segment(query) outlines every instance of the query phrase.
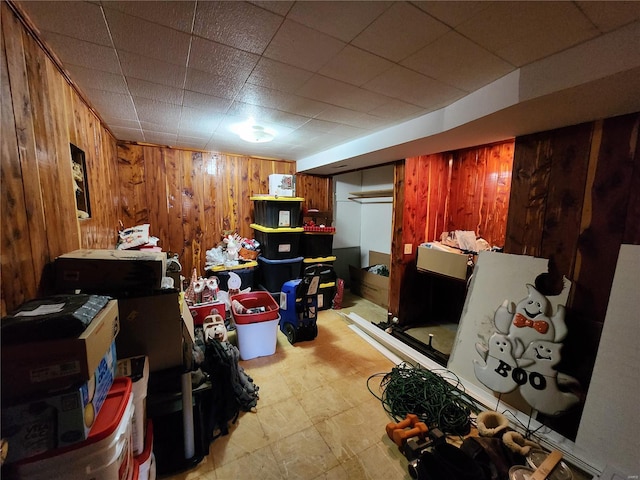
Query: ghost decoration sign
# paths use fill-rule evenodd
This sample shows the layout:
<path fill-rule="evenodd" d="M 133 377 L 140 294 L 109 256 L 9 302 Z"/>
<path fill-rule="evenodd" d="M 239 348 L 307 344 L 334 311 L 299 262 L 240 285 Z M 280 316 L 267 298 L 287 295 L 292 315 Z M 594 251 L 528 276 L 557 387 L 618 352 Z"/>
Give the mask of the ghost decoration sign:
<path fill-rule="evenodd" d="M 568 331 L 565 322 L 565 309 L 563 305 L 558 306 L 556 313 L 550 317 L 551 306 L 549 300 L 532 285 L 527 284 L 528 296 L 515 305 L 507 299 L 495 312 L 493 321 L 496 331 L 488 340 L 488 345 L 476 342 L 476 350 L 482 359 L 473 361 L 476 378 L 484 385 L 497 393 L 508 393 L 518 389 L 522 397 L 533 409 L 548 415 L 561 415 L 579 402 L 578 396 L 568 391 L 564 391 L 559 387 L 579 383 L 570 376 L 559 373 L 555 368 L 561 360 L 560 351 Z"/>

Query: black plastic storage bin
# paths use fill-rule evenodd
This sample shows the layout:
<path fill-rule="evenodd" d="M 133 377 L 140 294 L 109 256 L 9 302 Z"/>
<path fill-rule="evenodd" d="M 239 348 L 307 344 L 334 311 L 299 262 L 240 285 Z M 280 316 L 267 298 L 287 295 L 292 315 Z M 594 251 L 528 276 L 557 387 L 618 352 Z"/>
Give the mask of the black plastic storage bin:
<path fill-rule="evenodd" d="M 310 257 L 327 257 L 332 255 L 333 237 L 335 233 L 335 227 L 314 227 L 305 226 L 301 241 L 301 253 L 305 258 Z"/>
<path fill-rule="evenodd" d="M 270 228 L 293 228 L 301 226 L 301 205 L 305 198 L 299 197 L 253 196 L 249 198 L 254 202 L 254 219 L 256 224 Z"/>
<path fill-rule="evenodd" d="M 289 228 L 271 228 L 256 224 L 251 224 L 251 228 L 255 230 L 254 235 L 255 239 L 260 243 L 261 256 L 273 260 L 290 259 L 299 257 L 300 238 L 303 231 L 303 227 Z"/>
<path fill-rule="evenodd" d="M 255 260 L 235 267 L 231 267 L 225 268 L 221 266 L 207 269 L 206 274 L 207 277 L 215 276 L 218 278 L 220 290 L 228 291 L 228 282 L 230 275 L 230 271 L 235 273 L 241 278 L 241 285 L 240 289 L 243 290 L 249 287 L 254 288 L 255 284 L 254 272 L 258 264 Z"/>
<path fill-rule="evenodd" d="M 318 294 L 318 310 L 325 310 L 332 307 L 332 303 L 336 293 L 336 284 L 337 276 L 332 264 L 317 263 L 308 265 L 306 263 L 303 272 L 303 276 L 320 276 L 320 282 L 317 294 Z M 335 261 L 335 257 L 329 257 L 331 258 Z"/>
<path fill-rule="evenodd" d="M 288 281 L 300 278 L 303 257 L 290 259 L 274 260 L 260 256 L 258 257 L 259 267 L 260 286 L 269 292 L 278 293 L 280 292 L 284 283 Z"/>

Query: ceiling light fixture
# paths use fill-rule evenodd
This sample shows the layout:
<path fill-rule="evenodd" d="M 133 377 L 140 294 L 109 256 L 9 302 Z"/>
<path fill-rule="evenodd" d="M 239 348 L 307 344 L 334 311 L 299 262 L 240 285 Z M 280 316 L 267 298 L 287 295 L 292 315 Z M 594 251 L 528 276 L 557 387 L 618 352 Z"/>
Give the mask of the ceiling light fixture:
<path fill-rule="evenodd" d="M 255 124 L 251 119 L 249 121 L 232 126 L 232 131 L 238 135 L 242 139 L 248 142 L 255 143 L 264 143 L 272 141 L 276 134 L 275 130 Z"/>

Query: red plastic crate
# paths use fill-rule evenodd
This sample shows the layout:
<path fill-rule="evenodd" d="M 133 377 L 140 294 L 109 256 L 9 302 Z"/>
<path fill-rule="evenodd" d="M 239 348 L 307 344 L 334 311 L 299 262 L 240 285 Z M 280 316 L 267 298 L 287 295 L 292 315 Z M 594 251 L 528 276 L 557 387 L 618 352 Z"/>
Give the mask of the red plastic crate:
<path fill-rule="evenodd" d="M 234 320 L 238 324 L 247 324 L 268 321 L 278 319 L 279 315 L 279 307 L 272 295 L 268 292 L 262 291 L 255 291 L 234 295 L 230 298 L 232 305 L 231 309 Z M 240 302 L 245 308 L 250 309 L 260 307 L 264 307 L 266 311 L 255 313 L 246 313 L 244 314 L 238 313 L 233 305 L 234 300 Z"/>

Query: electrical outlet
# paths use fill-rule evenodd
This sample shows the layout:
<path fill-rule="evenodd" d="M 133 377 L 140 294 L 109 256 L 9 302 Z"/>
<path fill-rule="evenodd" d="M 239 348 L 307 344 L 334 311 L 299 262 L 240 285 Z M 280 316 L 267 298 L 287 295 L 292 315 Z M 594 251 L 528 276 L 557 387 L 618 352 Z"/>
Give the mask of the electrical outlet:
<path fill-rule="evenodd" d="M 404 254 L 408 254 L 407 255 L 412 253 L 412 244 L 408 243 L 409 244 L 404 244 Z"/>

